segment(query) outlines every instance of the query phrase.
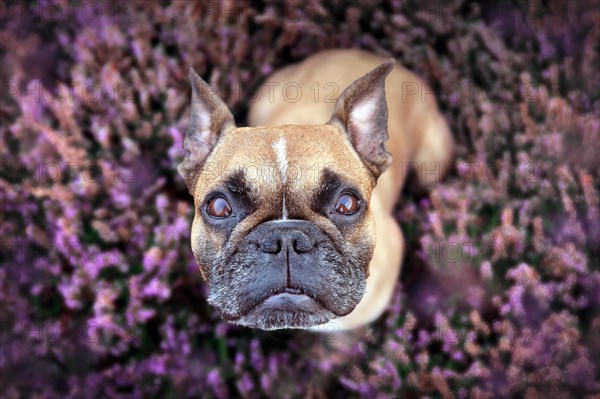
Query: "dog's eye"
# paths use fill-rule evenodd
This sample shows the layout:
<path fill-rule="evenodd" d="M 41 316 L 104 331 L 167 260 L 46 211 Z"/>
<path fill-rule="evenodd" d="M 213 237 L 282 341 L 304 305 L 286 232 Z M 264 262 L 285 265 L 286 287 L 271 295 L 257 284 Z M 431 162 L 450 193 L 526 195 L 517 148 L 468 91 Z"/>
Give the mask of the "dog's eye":
<path fill-rule="evenodd" d="M 338 199 L 336 204 L 334 208 L 334 212 L 340 214 L 349 215 L 355 213 L 358 209 L 359 205 L 359 201 L 357 197 L 353 194 L 349 193 L 343 193 Z"/>
<path fill-rule="evenodd" d="M 225 198 L 220 196 L 216 196 L 209 200 L 208 205 L 207 203 L 206 211 L 208 215 L 214 218 L 225 218 L 229 217 L 232 213 L 232 209 L 229 203 Z"/>

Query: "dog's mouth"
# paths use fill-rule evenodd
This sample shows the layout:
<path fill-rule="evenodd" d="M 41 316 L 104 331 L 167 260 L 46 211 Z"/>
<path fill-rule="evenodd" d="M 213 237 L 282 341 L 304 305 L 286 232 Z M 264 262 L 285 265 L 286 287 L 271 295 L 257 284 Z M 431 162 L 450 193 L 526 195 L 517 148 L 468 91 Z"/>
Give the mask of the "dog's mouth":
<path fill-rule="evenodd" d="M 237 317 L 225 317 L 231 322 L 253 328 L 259 328 L 265 330 L 270 330 L 290 328 L 306 328 L 325 323 L 337 317 L 334 313 L 329 310 L 318 300 L 299 289 L 289 288 L 285 288 L 270 295 L 266 298 L 250 308 L 250 310 L 241 316 Z"/>

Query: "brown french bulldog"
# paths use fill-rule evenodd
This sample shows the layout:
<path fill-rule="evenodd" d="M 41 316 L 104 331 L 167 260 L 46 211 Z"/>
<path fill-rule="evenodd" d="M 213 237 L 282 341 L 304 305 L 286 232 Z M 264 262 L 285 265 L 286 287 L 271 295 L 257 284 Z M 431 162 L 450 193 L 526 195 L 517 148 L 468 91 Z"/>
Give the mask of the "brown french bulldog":
<path fill-rule="evenodd" d="M 209 303 L 218 309 L 224 318 L 238 324 L 268 330 L 286 328 L 316 328 L 329 322 L 342 331 L 370 323 L 381 314 L 389 301 L 398 278 L 403 255 L 403 236 L 391 213 L 401 191 L 409 165 L 417 166 L 426 184 L 436 180 L 451 159 L 452 141 L 448 127 L 438 109 L 433 95 L 417 77 L 389 60 L 358 50 L 332 50 L 319 53 L 298 64 L 282 69 L 271 76 L 257 94 L 249 112 L 250 127 L 236 127 L 232 114 L 211 88 L 191 68 L 192 98 L 191 117 L 184 144 L 187 155 L 178 169 L 194 199 L 196 209 L 191 234 L 192 250 L 209 287 Z"/>

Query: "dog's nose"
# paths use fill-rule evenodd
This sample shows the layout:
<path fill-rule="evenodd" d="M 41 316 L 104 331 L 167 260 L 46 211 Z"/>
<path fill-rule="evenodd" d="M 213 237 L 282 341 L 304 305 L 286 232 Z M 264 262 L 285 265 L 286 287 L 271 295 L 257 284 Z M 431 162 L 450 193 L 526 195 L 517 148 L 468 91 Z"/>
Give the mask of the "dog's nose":
<path fill-rule="evenodd" d="M 261 250 L 266 253 L 277 254 L 283 251 L 285 253 L 291 250 L 297 253 L 309 252 L 314 246 L 314 240 L 301 229 L 293 225 L 280 225 L 275 226 L 262 237 L 258 239 L 258 243 Z"/>

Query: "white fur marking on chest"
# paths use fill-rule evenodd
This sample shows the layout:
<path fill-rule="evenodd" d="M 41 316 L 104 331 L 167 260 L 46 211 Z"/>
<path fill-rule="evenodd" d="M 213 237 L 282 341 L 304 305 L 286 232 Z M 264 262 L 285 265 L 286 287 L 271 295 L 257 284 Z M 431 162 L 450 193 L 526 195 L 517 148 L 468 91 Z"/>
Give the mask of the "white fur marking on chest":
<path fill-rule="evenodd" d="M 286 146 L 286 142 L 284 137 L 280 137 L 278 140 L 272 143 L 272 147 L 276 155 L 278 167 L 282 181 L 282 182 L 285 187 L 287 177 L 286 173 L 288 164 L 287 157 Z M 287 219 L 288 214 L 285 201 L 285 190 L 282 197 L 282 219 Z"/>

